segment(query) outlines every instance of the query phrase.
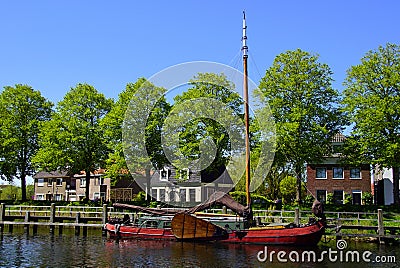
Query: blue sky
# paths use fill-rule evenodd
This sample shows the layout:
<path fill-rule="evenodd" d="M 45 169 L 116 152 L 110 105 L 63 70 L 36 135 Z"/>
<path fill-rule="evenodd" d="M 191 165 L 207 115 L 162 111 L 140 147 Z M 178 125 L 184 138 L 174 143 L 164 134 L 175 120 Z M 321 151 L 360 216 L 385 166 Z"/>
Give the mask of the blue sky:
<path fill-rule="evenodd" d="M 38 90 L 46 97 L 55 103 L 61 100 L 71 87 L 82 82 L 91 84 L 108 97 L 116 98 L 128 82 L 133 82 L 140 77 L 149 77 L 163 69 L 179 63 L 198 60 L 218 62 L 232 66 L 240 51 L 241 38 L 242 11 L 246 10 L 248 29 L 248 41 L 250 57 L 250 77 L 257 83 L 279 53 L 299 48 L 320 55 L 320 61 L 329 65 L 334 73 L 335 87 L 341 91 L 347 68 L 359 63 L 364 53 L 388 42 L 400 43 L 400 29 L 399 20 L 400 2 L 395 0 L 389 1 L 346 0 L 326 1 L 176 1 L 97 1 L 62 0 L 58 1 L 22 1 L 16 0 L 0 2 L 0 88 L 18 83 L 27 84 Z"/>

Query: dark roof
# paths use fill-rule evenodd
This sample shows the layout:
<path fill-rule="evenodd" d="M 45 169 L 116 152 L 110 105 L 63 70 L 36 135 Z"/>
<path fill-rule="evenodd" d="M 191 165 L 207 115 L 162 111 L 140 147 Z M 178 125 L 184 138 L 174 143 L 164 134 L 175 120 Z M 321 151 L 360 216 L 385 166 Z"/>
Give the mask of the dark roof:
<path fill-rule="evenodd" d="M 65 177 L 71 177 L 68 171 L 55 171 L 47 172 L 45 171 L 41 171 L 37 173 L 33 176 L 34 180 L 36 178 L 48 178 Z"/>

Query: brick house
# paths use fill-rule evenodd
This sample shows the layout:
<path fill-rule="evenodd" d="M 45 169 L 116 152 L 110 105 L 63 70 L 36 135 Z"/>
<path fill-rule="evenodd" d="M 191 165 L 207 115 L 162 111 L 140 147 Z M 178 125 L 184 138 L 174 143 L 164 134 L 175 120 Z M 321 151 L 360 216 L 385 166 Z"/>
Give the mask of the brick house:
<path fill-rule="evenodd" d="M 340 149 L 345 139 L 345 136 L 341 134 L 336 134 L 332 141 L 332 147 L 333 151 L 332 155 L 324 157 L 319 163 L 307 163 L 307 189 L 319 200 L 325 202 L 329 193 L 333 194 L 334 203 L 343 204 L 345 199 L 346 194 L 351 196 L 353 204 L 362 204 L 362 193 L 367 192 L 371 192 L 371 181 L 370 164 L 363 164 L 359 166 L 351 166 L 343 164 L 340 160 L 342 155 Z"/>
<path fill-rule="evenodd" d="M 73 175 L 65 171 L 53 171 L 49 172 L 41 171 L 33 176 L 34 182 L 34 189 L 35 193 L 34 198 L 36 200 L 61 201 L 81 201 L 85 196 L 85 192 L 86 182 L 85 173 L 83 172 Z M 104 170 L 100 169 L 92 173 L 91 176 L 89 188 L 89 199 L 92 200 L 100 199 L 109 200 L 110 178 L 105 178 Z"/>

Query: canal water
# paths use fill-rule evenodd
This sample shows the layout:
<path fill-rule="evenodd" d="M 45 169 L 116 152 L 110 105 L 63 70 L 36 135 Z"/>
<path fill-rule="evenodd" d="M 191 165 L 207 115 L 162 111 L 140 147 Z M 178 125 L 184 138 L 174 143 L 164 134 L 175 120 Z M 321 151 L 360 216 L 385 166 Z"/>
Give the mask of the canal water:
<path fill-rule="evenodd" d="M 217 243 L 205 243 L 199 244 L 161 241 L 147 241 L 125 240 L 117 241 L 102 237 L 99 231 L 90 231 L 87 237 L 75 236 L 72 232 L 64 231 L 62 235 L 50 235 L 46 229 L 36 234 L 26 234 L 21 230 L 14 229 L 13 233 L 4 232 L 0 239 L 0 267 L 230 267 L 335 267 L 400 267 L 400 245 L 378 245 L 374 243 L 357 242 L 348 240 L 339 245 L 336 241 L 324 242 L 314 248 L 298 248 L 255 245 L 232 245 Z M 350 258 L 356 251 L 360 260 Z M 315 253 L 316 258 L 312 260 L 311 252 Z"/>

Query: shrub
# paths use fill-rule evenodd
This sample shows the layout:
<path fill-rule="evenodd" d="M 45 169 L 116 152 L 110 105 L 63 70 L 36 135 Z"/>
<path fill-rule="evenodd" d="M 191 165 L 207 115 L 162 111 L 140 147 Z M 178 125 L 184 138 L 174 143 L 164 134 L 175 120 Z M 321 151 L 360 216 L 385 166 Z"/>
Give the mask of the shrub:
<path fill-rule="evenodd" d="M 344 204 L 352 204 L 352 195 L 347 193 L 346 192 L 344 199 Z"/>
<path fill-rule="evenodd" d="M 328 193 L 327 196 L 326 204 L 330 205 L 334 204 L 334 198 L 333 193 Z"/>
<path fill-rule="evenodd" d="M 372 205 L 373 203 L 373 195 L 369 192 L 363 192 L 362 195 L 362 199 L 363 205 Z"/>

